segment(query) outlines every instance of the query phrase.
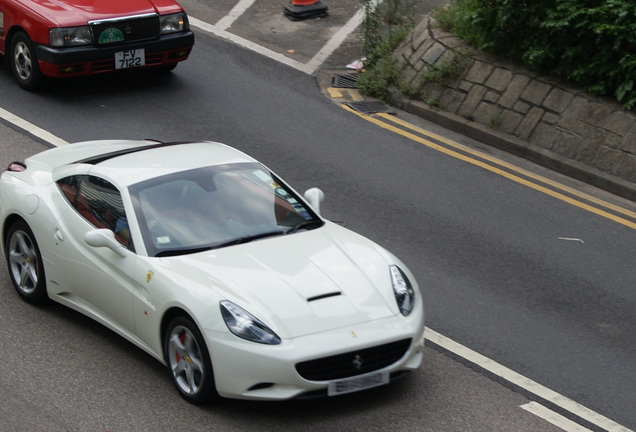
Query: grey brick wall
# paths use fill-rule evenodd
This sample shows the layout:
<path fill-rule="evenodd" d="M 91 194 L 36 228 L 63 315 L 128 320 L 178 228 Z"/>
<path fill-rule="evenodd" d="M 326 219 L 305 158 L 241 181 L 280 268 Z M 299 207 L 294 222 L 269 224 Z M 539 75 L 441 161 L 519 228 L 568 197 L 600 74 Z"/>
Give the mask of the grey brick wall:
<path fill-rule="evenodd" d="M 453 35 L 440 29 L 429 15 L 415 29 L 407 40 L 393 54 L 403 67 L 403 79 L 414 85 L 418 85 L 419 75 L 429 65 L 436 65 L 450 53 L 461 54 L 465 66 L 460 77 L 443 84 L 429 85 L 427 100 L 434 108 L 456 115 L 555 154 L 631 183 L 636 183 L 636 115 L 624 110 L 614 101 L 596 97 L 553 77 L 539 75 L 512 63 L 471 48 Z"/>

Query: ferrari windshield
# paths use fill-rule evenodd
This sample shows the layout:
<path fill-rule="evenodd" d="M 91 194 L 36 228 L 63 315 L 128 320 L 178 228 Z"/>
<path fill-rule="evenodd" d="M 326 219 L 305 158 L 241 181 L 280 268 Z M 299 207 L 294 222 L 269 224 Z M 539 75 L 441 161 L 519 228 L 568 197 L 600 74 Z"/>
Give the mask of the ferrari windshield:
<path fill-rule="evenodd" d="M 261 165 L 256 163 L 243 163 L 201 168 L 164 176 L 137 184 L 129 189 L 147 252 L 151 256 L 162 256 L 182 254 L 243 243 L 264 237 L 288 234 L 303 229 L 311 229 L 321 226 L 323 222 L 297 195 L 283 184 Z"/>

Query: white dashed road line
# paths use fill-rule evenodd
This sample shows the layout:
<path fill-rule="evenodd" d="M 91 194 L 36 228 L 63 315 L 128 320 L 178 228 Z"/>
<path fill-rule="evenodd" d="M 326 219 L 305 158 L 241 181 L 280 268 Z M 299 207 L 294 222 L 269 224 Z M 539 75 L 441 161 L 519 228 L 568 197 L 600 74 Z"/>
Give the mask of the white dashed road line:
<path fill-rule="evenodd" d="M 253 42 L 231 33 L 216 26 L 192 17 L 189 17 L 190 25 L 196 27 L 200 30 L 210 33 L 228 40 L 238 45 L 282 63 L 308 74 L 314 73 L 308 66 L 285 56 L 283 54 L 277 53 L 265 47 L 259 45 Z"/>
<path fill-rule="evenodd" d="M 457 356 L 482 369 L 546 401 L 551 403 L 560 408 L 575 415 L 575 416 L 610 432 L 631 432 L 629 429 L 576 402 L 516 372 L 434 331 L 427 327 L 424 332 L 426 340 Z"/>
<path fill-rule="evenodd" d="M 576 423 L 536 402 L 531 402 L 519 407 L 541 418 L 567 432 L 591 432 L 590 430 Z"/>
<path fill-rule="evenodd" d="M 31 135 L 55 146 L 60 146 L 68 144 L 67 142 L 45 130 L 40 128 L 25 120 L 1 108 L 0 109 L 0 118 L 1 118 L 10 123 L 25 131 Z"/>
<path fill-rule="evenodd" d="M 221 30 L 226 30 L 231 27 L 235 20 L 239 18 L 242 14 L 254 4 L 255 0 L 240 0 L 225 17 L 218 21 L 215 27 Z"/>
<path fill-rule="evenodd" d="M 236 44 L 294 68 L 309 75 L 313 74 L 361 23 L 364 17 L 364 9 L 358 10 L 348 22 L 336 32 L 333 36 L 313 57 L 308 63 L 302 63 L 285 56 L 227 31 L 230 26 L 239 16 L 237 13 L 242 13 L 253 4 L 254 0 L 241 0 L 229 14 L 214 25 L 208 23 L 192 17 L 189 18 L 190 25 L 204 31 L 231 41 Z"/>

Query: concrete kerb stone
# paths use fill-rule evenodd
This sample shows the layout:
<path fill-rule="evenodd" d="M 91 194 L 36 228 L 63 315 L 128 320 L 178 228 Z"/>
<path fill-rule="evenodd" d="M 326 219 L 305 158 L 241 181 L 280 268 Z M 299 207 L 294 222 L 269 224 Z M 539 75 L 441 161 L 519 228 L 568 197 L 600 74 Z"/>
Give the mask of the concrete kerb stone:
<path fill-rule="evenodd" d="M 498 132 L 492 129 L 454 114 L 435 109 L 422 102 L 410 100 L 401 95 L 397 89 L 393 88 L 388 91 L 389 103 L 400 109 L 446 128 L 460 133 L 491 146 L 523 158 L 581 181 L 611 192 L 628 199 L 636 201 L 636 188 L 634 183 L 606 173 L 582 163 L 564 157 L 551 151 L 510 135 Z M 629 161 L 630 165 L 622 168 L 626 170 L 630 167 L 636 167 L 636 156 Z"/>

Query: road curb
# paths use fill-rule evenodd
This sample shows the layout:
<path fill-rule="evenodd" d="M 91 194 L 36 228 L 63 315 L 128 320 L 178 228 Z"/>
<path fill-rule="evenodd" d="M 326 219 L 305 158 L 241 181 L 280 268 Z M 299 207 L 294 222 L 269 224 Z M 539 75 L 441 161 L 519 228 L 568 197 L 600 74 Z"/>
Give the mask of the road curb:
<path fill-rule="evenodd" d="M 555 153 L 510 135 L 498 132 L 482 125 L 468 120 L 454 114 L 431 108 L 425 103 L 408 99 L 398 93 L 396 89 L 391 88 L 388 94 L 388 102 L 397 108 L 411 114 L 499 149 L 523 158 L 573 178 L 636 202 L 636 185 L 581 163 L 563 157 Z"/>

